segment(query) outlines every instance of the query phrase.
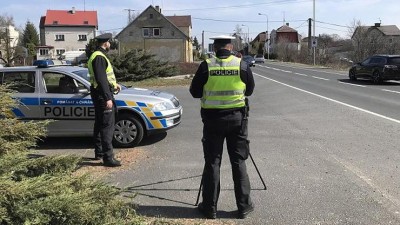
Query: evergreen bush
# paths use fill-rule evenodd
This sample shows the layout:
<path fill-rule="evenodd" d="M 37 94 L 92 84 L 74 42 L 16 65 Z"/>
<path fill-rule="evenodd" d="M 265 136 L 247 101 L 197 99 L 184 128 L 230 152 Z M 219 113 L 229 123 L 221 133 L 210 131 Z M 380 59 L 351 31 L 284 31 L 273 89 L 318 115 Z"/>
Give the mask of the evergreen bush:
<path fill-rule="evenodd" d="M 143 224 L 143 218 L 136 216 L 132 205 L 125 202 L 119 197 L 120 191 L 100 181 L 95 180 L 88 175 L 75 175 L 74 171 L 78 170 L 81 157 L 72 155 L 30 157 L 32 152 L 31 147 L 35 146 L 38 139 L 46 134 L 46 122 L 25 122 L 11 118 L 10 109 L 17 104 L 11 97 L 11 90 L 4 86 L 0 86 L 0 131 L 0 225 L 7 225 L 11 224 L 16 225 L 46 225 L 78 225 L 83 224 L 88 225 L 113 224 L 117 225 L 132 224 Z"/>
<path fill-rule="evenodd" d="M 139 81 L 150 78 L 163 77 L 167 77 L 177 75 L 177 68 L 167 62 L 162 61 L 155 59 L 155 55 L 149 54 L 144 51 L 138 51 L 134 49 L 128 51 L 125 53 L 118 56 L 117 54 L 111 54 L 110 57 L 111 62 L 114 68 L 114 72 L 118 81 L 124 82 L 129 81 Z"/>

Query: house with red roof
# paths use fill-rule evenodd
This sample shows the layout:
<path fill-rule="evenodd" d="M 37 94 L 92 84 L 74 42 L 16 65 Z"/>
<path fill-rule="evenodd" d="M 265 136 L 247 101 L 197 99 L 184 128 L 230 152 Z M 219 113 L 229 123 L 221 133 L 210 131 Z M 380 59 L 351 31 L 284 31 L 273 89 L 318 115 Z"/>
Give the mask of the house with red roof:
<path fill-rule="evenodd" d="M 158 6 L 153 7 L 151 5 L 147 8 L 129 24 L 116 36 L 120 44 L 120 50 L 125 51 L 132 49 L 145 50 L 155 55 L 156 58 L 160 60 L 172 62 L 193 62 L 193 46 L 191 38 L 192 26 L 190 15 L 176 16 L 164 16 L 161 12 L 161 8 Z"/>
<path fill-rule="evenodd" d="M 75 6 L 70 10 L 47 10 L 46 15 L 41 17 L 40 22 L 40 46 L 37 46 L 37 59 L 55 59 L 60 57 L 64 53 L 68 51 L 85 51 L 86 44 L 93 38 L 96 36 L 96 31 L 98 27 L 97 11 L 83 11 L 75 10 Z"/>
<path fill-rule="evenodd" d="M 301 48 L 301 35 L 297 33 L 299 32 L 289 26 L 289 23 L 285 23 L 287 24 L 283 25 L 276 30 L 271 30 L 270 43 L 271 53 L 277 53 L 279 46 L 283 46 L 287 49 L 293 50 L 298 52 Z"/>

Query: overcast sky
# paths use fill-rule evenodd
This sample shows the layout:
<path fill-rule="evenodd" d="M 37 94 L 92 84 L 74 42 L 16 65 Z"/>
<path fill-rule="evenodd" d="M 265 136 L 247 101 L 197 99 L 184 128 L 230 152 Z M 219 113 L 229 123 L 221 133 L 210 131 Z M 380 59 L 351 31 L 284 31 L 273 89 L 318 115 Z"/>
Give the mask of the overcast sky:
<path fill-rule="evenodd" d="M 210 42 L 208 37 L 224 34 L 232 34 L 238 25 L 245 34 L 249 33 L 250 40 L 263 31 L 276 29 L 288 22 L 289 26 L 297 30 L 304 37 L 308 35 L 308 29 L 307 18 L 313 18 L 313 6 L 314 0 L 247 0 L 236 1 L 198 0 L 84 0 L 2 0 L 1 15 L 12 16 L 17 27 L 24 27 L 28 20 L 35 24 L 38 29 L 40 17 L 45 15 L 47 9 L 58 10 L 68 10 L 74 7 L 78 10 L 94 10 L 98 11 L 99 31 L 117 33 L 128 24 L 128 9 L 135 10 L 131 13 L 140 13 L 150 5 L 160 6 L 164 15 L 192 15 L 192 37 L 196 36 L 201 44 L 203 30 L 206 44 Z M 396 25 L 400 28 L 400 0 L 315 0 L 315 19 L 316 23 L 315 34 L 337 34 L 341 37 L 348 38 L 348 27 L 355 21 L 360 21 L 364 25 L 372 25 L 379 22 L 383 25 Z"/>

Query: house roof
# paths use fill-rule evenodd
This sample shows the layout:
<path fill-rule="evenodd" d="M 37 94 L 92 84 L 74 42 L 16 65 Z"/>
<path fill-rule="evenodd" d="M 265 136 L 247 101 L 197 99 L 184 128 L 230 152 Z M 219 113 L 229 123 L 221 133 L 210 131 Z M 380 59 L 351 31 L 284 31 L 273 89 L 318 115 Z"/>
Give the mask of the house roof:
<path fill-rule="evenodd" d="M 78 11 L 74 9 L 71 10 L 47 10 L 46 14 L 47 15 L 42 17 L 40 23 L 40 27 L 49 26 L 89 26 L 98 27 L 97 12 L 98 11 Z"/>
<path fill-rule="evenodd" d="M 172 22 L 175 26 L 180 27 L 192 27 L 191 20 L 191 16 L 189 15 L 186 15 L 182 16 L 165 16 L 168 20 Z"/>
<path fill-rule="evenodd" d="M 153 10 L 164 18 L 174 26 L 176 27 L 179 32 L 180 32 L 189 39 L 191 37 L 189 37 L 181 30 L 180 30 L 178 25 L 174 23 L 160 12 L 160 11 L 151 5 L 148 7 L 140 14 L 129 24 L 121 31 L 117 34 L 115 38 L 118 39 L 120 34 L 122 33 L 129 27 L 133 24 L 140 18 L 141 18 L 144 13 L 149 10 Z M 185 19 L 176 19 L 174 20 L 178 20 L 180 24 L 188 23 L 187 22 L 188 17 L 190 20 L 190 22 L 189 23 L 191 27 L 191 16 L 172 16 L 175 17 L 185 17 Z"/>
<path fill-rule="evenodd" d="M 251 42 L 251 43 L 260 42 L 266 42 L 266 38 L 267 38 L 266 32 L 262 32 L 258 34 Z"/>
<path fill-rule="evenodd" d="M 375 27 L 379 30 L 384 34 L 387 35 L 400 35 L 400 31 L 398 27 L 395 25 L 385 25 L 387 26 L 383 26 Z"/>
<path fill-rule="evenodd" d="M 388 36 L 400 36 L 400 29 L 395 25 L 387 25 L 381 26 L 383 25 L 378 24 L 378 26 L 359 26 L 357 27 L 352 35 L 352 39 L 358 30 L 360 29 L 363 31 L 361 32 L 366 32 L 372 29 L 376 29 L 380 31 L 383 35 Z"/>
<path fill-rule="evenodd" d="M 296 33 L 298 32 L 294 29 L 286 25 L 284 25 L 280 27 L 275 31 L 279 33 L 280 32 L 296 32 Z"/>

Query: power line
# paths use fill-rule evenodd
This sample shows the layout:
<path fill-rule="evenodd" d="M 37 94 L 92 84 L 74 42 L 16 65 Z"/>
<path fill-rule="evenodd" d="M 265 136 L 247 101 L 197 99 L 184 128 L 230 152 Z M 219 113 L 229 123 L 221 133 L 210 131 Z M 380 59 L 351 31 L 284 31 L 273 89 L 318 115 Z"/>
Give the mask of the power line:
<path fill-rule="evenodd" d="M 348 28 L 352 28 L 350 26 L 342 25 L 341 25 L 330 23 L 319 21 L 316 20 L 315 22 L 316 22 L 329 25 L 341 27 Z"/>
<path fill-rule="evenodd" d="M 240 20 L 227 20 L 217 19 L 205 18 L 191 17 L 194 19 L 201 20 L 205 20 L 219 22 L 226 22 L 243 23 L 265 23 L 265 21 L 256 21 Z M 293 20 L 291 21 L 285 21 L 288 22 L 302 22 L 305 20 Z M 283 21 L 268 21 L 273 23 L 275 22 L 279 22 L 280 23 Z"/>
<path fill-rule="evenodd" d="M 274 5 L 289 4 L 294 3 L 309 2 L 313 0 L 304 0 L 300 1 L 294 0 L 280 0 L 278 1 L 272 1 L 268 3 L 261 3 L 247 4 L 237 5 L 227 6 L 215 7 L 199 8 L 181 9 L 164 9 L 164 11 L 189 11 L 208 10 L 222 9 L 237 8 L 242 8 L 253 7 L 263 5 Z"/>

